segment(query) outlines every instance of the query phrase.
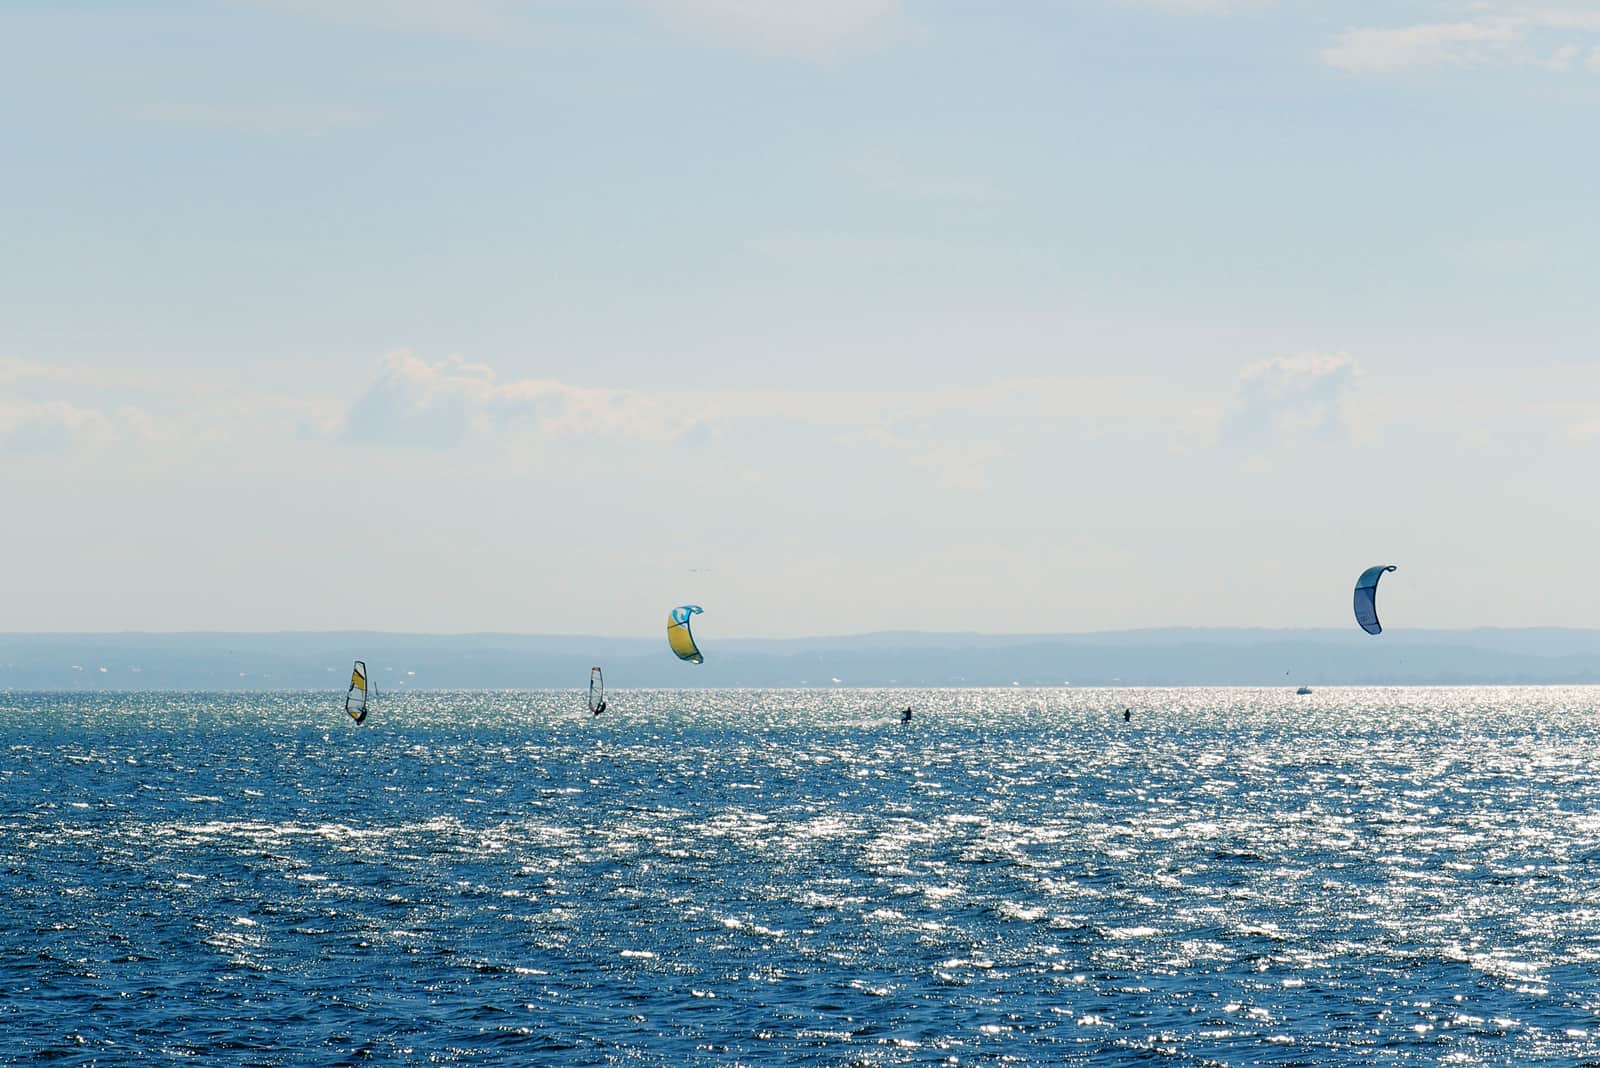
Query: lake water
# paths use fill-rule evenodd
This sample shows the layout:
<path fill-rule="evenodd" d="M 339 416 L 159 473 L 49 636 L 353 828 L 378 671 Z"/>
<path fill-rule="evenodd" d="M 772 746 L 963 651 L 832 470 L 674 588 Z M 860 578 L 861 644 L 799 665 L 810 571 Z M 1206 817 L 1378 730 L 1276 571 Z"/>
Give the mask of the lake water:
<path fill-rule="evenodd" d="M 608 715 L 592 720 L 574 693 L 416 693 L 382 701 L 363 728 L 349 723 L 335 694 L 0 694 L 0 1059 L 5 1063 L 792 1065 L 1187 1063 L 1304 1065 L 1600 1063 L 1600 691 L 1579 688 L 1328 689 L 1300 698 L 1289 689 L 617 692 Z M 903 727 L 892 710 L 910 702 L 917 717 Z"/>

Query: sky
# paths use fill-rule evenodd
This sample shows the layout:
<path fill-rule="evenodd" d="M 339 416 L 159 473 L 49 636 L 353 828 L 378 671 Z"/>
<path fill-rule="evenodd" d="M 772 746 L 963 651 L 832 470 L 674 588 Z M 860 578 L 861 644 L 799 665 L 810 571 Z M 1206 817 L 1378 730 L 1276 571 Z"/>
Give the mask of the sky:
<path fill-rule="evenodd" d="M 698 636 L 781 637 L 902 629 L 1029 633 L 1167 626 L 1350 626 L 1350 587 L 1365 566 L 1393 562 L 1380 605 L 1387 626 L 1600 626 L 1599 363 L 1595 352 L 1600 3 L 1556 0 L 1064 0 L 992 4 L 899 0 L 189 0 L 14 0 L 0 7 L 0 631 L 354 629 L 651 635 L 674 603 L 699 602 Z"/>

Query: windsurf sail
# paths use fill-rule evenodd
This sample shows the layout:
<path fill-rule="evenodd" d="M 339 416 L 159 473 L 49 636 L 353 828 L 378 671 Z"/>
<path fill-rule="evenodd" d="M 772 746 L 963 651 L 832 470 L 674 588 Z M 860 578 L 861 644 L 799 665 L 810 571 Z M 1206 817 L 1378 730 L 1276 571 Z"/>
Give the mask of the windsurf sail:
<path fill-rule="evenodd" d="M 690 631 L 689 620 L 692 615 L 702 613 L 703 609 L 696 605 L 683 605 L 670 610 L 667 631 L 669 645 L 674 653 L 681 659 L 696 664 L 703 664 L 703 657 L 698 648 Z"/>
<path fill-rule="evenodd" d="M 1397 565 L 1376 565 L 1363 572 L 1357 581 L 1354 591 L 1354 611 L 1356 620 L 1363 630 L 1370 634 L 1377 635 L 1383 631 L 1377 615 L 1375 601 L 1379 581 L 1384 573 L 1395 571 Z"/>
<path fill-rule="evenodd" d="M 357 725 L 362 724 L 367 716 L 369 708 L 369 692 L 366 666 L 363 661 L 355 660 L 351 680 L 345 703 L 345 709 Z"/>
<path fill-rule="evenodd" d="M 605 709 L 604 685 L 602 669 L 598 666 L 593 666 L 591 670 L 587 705 L 592 714 L 598 714 Z"/>

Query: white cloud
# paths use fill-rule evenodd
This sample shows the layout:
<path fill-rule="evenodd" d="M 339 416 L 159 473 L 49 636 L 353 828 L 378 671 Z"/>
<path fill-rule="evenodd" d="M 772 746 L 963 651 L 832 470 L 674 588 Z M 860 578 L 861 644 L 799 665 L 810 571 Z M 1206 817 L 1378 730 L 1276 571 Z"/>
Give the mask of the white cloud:
<path fill-rule="evenodd" d="M 1344 31 L 1323 54 L 1323 60 L 1331 66 L 1352 73 L 1382 73 L 1422 67 L 1464 67 L 1506 62 L 1511 50 L 1520 40 L 1520 35 L 1514 27 L 1470 22 L 1453 22 L 1390 28 L 1367 28 Z"/>
<path fill-rule="evenodd" d="M 107 405 L 82 400 L 85 394 L 99 395 L 122 380 L 119 375 L 85 369 L 0 356 L 0 384 L 12 394 L 0 400 L 0 453 L 44 455 L 143 439 L 152 436 L 154 425 L 147 412 L 126 403 Z M 74 400 L 63 399 L 65 393 L 75 394 Z"/>
<path fill-rule="evenodd" d="M 696 449 L 695 466 L 717 463 L 723 474 L 757 478 L 809 458 L 813 450 L 854 449 L 889 457 L 938 487 L 971 489 L 983 485 L 990 470 L 1047 442 L 1146 434 L 1188 411 L 1183 391 L 1137 377 L 1009 379 L 964 389 L 880 391 L 739 389 L 660 391 L 578 385 L 552 378 L 503 378 L 490 366 L 457 358 L 432 361 L 405 350 L 389 355 L 352 404 L 325 390 L 290 396 L 248 387 L 233 374 L 189 368 L 66 366 L 0 357 L 0 447 L 13 454 L 110 453 L 147 471 L 226 468 L 234 471 L 280 469 L 307 462 L 316 450 L 343 442 L 414 447 L 441 455 L 476 442 L 498 456 L 508 450 L 534 456 L 545 446 L 644 445 L 629 463 L 673 449 Z"/>
<path fill-rule="evenodd" d="M 1392 74 L 1410 71 L 1467 70 L 1538 70 L 1561 72 L 1583 69 L 1600 70 L 1600 13 L 1590 10 L 1531 5 L 1514 2 L 1484 3 L 1457 3 L 1459 18 L 1400 26 L 1352 28 L 1342 33 L 1321 53 L 1325 64 L 1352 74 Z"/>
<path fill-rule="evenodd" d="M 229 374 L 193 368 L 115 367 L 58 364 L 0 356 L 0 451 L 48 455 L 116 447 L 132 458 L 130 447 L 162 447 L 162 461 L 175 463 L 186 457 L 212 463 L 227 454 L 236 460 L 262 445 L 264 453 L 283 438 L 327 439 L 339 421 L 326 396 L 298 397 L 247 389 Z"/>
<path fill-rule="evenodd" d="M 843 449 L 889 458 L 941 489 L 975 490 L 984 487 L 993 468 L 1066 441 L 1141 440 L 1162 435 L 1188 414 L 1191 402 L 1184 392 L 1147 379 L 1126 377 L 1007 380 L 967 389 L 911 391 L 793 391 L 736 389 L 660 392 L 579 386 L 552 379 L 501 380 L 492 368 L 454 358 L 432 362 L 406 351 L 387 357 L 379 376 L 346 413 L 342 435 L 345 441 L 447 450 L 477 442 L 501 449 L 540 443 L 644 443 L 661 449 L 718 446 L 697 456 L 696 467 L 715 462 L 745 478 L 815 460 L 816 450 Z"/>
<path fill-rule="evenodd" d="M 51 364 L 11 357 L 0 357 L 0 386 L 15 386 L 22 383 L 35 382 L 55 382 L 62 383 L 82 380 L 82 373 L 74 369 Z"/>
<path fill-rule="evenodd" d="M 104 443 L 116 438 L 117 430 L 112 419 L 101 411 L 57 401 L 24 404 L 8 403 L 0 406 L 0 454 L 31 453 L 59 453 L 80 445 Z"/>
<path fill-rule="evenodd" d="M 453 357 L 434 364 L 404 350 L 389 355 L 378 378 L 352 406 L 345 420 L 345 439 L 441 448 L 458 444 L 469 437 L 499 431 L 524 430 L 547 436 L 601 436 L 624 439 L 666 441 L 680 438 L 696 427 L 696 419 L 675 414 L 660 399 L 636 391 L 579 387 L 548 378 L 499 382 L 492 368 Z"/>
<path fill-rule="evenodd" d="M 124 449 L 157 441 L 167 436 L 162 421 L 143 408 L 127 405 L 105 408 L 55 400 L 31 402 L 0 401 L 0 454 L 57 455 L 78 452 L 101 453 L 110 448 Z"/>
<path fill-rule="evenodd" d="M 1467 451 L 1483 455 L 1525 455 L 1592 444 L 1600 423 L 1600 367 L 1574 363 L 1510 368 L 1456 366 L 1447 374 L 1418 371 L 1390 371 L 1361 384 L 1358 404 L 1353 394 L 1343 408 L 1347 427 L 1357 439 L 1380 434 L 1388 446 L 1406 442 L 1408 449 L 1422 449 L 1427 442 L 1444 443 L 1454 456 Z"/>
<path fill-rule="evenodd" d="M 1562 428 L 1558 435 L 1560 439 L 1569 443 L 1588 446 L 1600 442 L 1600 416 L 1579 421 Z"/>
<path fill-rule="evenodd" d="M 1343 405 L 1359 378 L 1360 370 L 1353 358 L 1343 354 L 1306 353 L 1269 359 L 1243 368 L 1220 429 L 1219 442 L 1225 446 L 1238 447 L 1257 454 L 1291 448 L 1317 441 L 1343 438 L 1350 432 Z"/>

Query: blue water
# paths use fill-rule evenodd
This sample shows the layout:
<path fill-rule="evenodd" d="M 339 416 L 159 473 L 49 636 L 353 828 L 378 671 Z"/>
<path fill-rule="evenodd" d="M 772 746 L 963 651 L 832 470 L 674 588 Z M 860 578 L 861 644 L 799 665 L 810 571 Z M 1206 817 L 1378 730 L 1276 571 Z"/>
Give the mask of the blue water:
<path fill-rule="evenodd" d="M 574 694 L 411 694 L 382 704 L 364 728 L 350 725 L 334 698 L 300 694 L 0 695 L 0 1052 L 3 1063 L 442 1064 L 1503 1064 L 1600 1062 L 1600 690 L 1511 689 L 1277 690 L 617 693 L 612 713 L 593 721 Z M 907 699 L 919 710 L 909 727 L 890 721 Z"/>

